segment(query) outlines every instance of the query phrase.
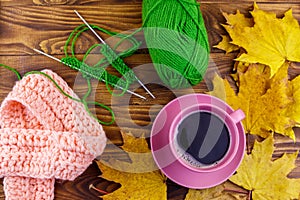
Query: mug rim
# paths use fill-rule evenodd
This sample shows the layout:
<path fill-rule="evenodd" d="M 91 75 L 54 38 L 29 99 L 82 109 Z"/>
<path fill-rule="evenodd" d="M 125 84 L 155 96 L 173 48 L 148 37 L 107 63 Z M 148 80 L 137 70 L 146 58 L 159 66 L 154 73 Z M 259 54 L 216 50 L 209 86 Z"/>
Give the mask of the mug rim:
<path fill-rule="evenodd" d="M 170 126 L 168 140 L 172 154 L 183 166 L 191 170 L 198 172 L 212 172 L 221 169 L 225 167 L 232 161 L 234 157 L 237 152 L 239 143 L 239 136 L 237 126 L 237 122 L 229 115 L 239 110 L 232 111 L 234 112 L 229 113 L 217 106 L 212 104 L 204 103 L 198 103 L 185 108 L 180 111 L 175 117 Z M 183 159 L 178 154 L 176 150 L 175 143 L 176 131 L 181 122 L 186 118 L 191 115 L 195 113 L 202 112 L 200 111 L 210 113 L 216 117 L 223 122 L 227 129 L 229 134 L 229 146 L 224 156 L 219 160 L 215 163 L 208 166 L 203 167 L 199 167 L 193 166 Z M 220 115 L 221 112 L 222 118 Z"/>

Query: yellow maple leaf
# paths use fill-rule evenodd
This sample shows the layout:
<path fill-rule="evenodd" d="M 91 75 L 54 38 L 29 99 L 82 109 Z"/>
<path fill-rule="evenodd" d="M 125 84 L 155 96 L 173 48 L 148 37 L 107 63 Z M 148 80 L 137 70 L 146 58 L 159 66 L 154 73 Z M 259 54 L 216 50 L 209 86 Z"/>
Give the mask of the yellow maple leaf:
<path fill-rule="evenodd" d="M 185 198 L 185 200 L 245 200 L 247 199 L 247 195 L 246 194 L 242 194 L 230 192 L 228 192 L 225 190 L 227 185 L 230 185 L 226 182 L 222 184 L 211 188 L 205 189 L 189 189 L 187 194 Z M 236 188 L 232 189 L 235 190 L 235 189 Z"/>
<path fill-rule="evenodd" d="M 269 74 L 270 74 L 270 68 L 265 65 L 261 64 L 254 64 L 242 62 L 235 62 L 233 69 L 234 73 L 230 75 L 234 80 L 237 86 L 239 86 L 239 77 L 241 73 L 245 73 L 251 65 L 255 65 L 260 73 Z"/>
<path fill-rule="evenodd" d="M 241 55 L 235 60 L 250 63 L 261 63 L 270 66 L 272 77 L 286 61 L 300 62 L 300 40 L 298 39 L 300 35 L 300 28 L 297 20 L 292 16 L 292 10 L 287 11 L 282 19 L 276 17 L 275 13 L 266 12 L 258 8 L 257 4 L 254 4 L 254 9 L 251 13 L 253 17 L 254 23 L 254 27 L 246 27 L 242 25 L 230 26 L 225 27 L 230 36 L 232 43 L 245 49 L 247 53 Z"/>
<path fill-rule="evenodd" d="M 298 76 L 289 82 L 288 93 L 288 95 L 292 102 L 288 107 L 286 111 L 286 115 L 287 113 L 291 118 L 293 121 L 295 126 L 299 127 L 300 125 L 300 76 Z"/>
<path fill-rule="evenodd" d="M 220 36 L 222 37 L 221 43 L 220 41 L 217 45 L 213 46 L 214 47 L 225 51 L 227 55 L 229 53 L 230 53 L 234 51 L 236 51 L 240 49 L 238 46 L 231 43 L 231 38 L 230 40 L 229 36 L 225 35 Z"/>
<path fill-rule="evenodd" d="M 242 15 L 238 9 L 236 14 L 231 14 L 223 13 L 223 15 L 227 21 L 227 25 L 222 25 L 226 28 L 224 29 L 232 29 L 236 26 L 249 27 L 253 25 L 253 20 L 249 18 L 246 18 L 243 14 Z M 240 48 L 238 45 L 232 44 L 232 41 L 228 35 L 222 35 L 222 41 L 220 42 L 216 45 L 214 47 L 225 51 L 226 53 L 227 54 L 234 51 L 239 50 Z"/>
<path fill-rule="evenodd" d="M 273 143 L 274 143 L 272 135 L 262 142 L 260 143 L 256 141 L 251 154 L 245 155 L 243 160 L 235 175 L 230 178 L 230 181 L 252 192 L 252 200 L 259 200 L 263 199 L 268 200 L 281 200 L 298 199 L 300 190 L 300 179 L 291 179 L 286 176 L 295 168 L 295 161 L 299 152 L 289 154 L 285 154 L 280 158 L 272 162 L 272 156 L 274 149 Z"/>
<path fill-rule="evenodd" d="M 108 180 L 117 182 L 121 184 L 121 187 L 112 193 L 106 195 L 102 197 L 105 200 L 117 200 L 130 199 L 134 200 L 139 199 L 160 200 L 167 199 L 167 193 L 166 178 L 157 168 L 153 159 L 147 143 L 145 138 L 136 138 L 129 134 L 122 133 L 124 144 L 121 148 L 130 154 L 129 155 L 131 162 L 127 162 L 121 161 L 114 159 L 110 159 L 108 162 L 104 161 L 98 161 L 97 163 L 102 173 L 101 177 Z"/>
<path fill-rule="evenodd" d="M 246 133 L 255 134 L 265 138 L 269 136 L 273 132 L 288 136 L 295 141 L 295 136 L 292 128 L 295 123 L 288 110 L 291 109 L 291 99 L 288 94 L 288 84 L 287 73 L 288 65 L 286 62 L 272 78 L 270 78 L 270 71 L 266 65 L 265 69 L 260 65 L 250 65 L 245 73 L 240 73 L 238 78 L 239 84 L 238 93 L 236 94 L 230 85 L 228 81 L 217 76 L 213 79 L 214 90 L 210 92 L 210 94 L 224 100 L 235 109 L 242 109 L 247 117 L 243 121 L 243 123 Z"/>
<path fill-rule="evenodd" d="M 227 20 L 226 23 L 232 28 L 236 26 L 247 27 L 253 26 L 253 19 L 249 18 L 246 18 L 245 15 L 241 14 L 239 10 L 237 10 L 236 14 L 229 14 L 222 12 L 224 13 L 222 13 L 226 20 Z"/>
<path fill-rule="evenodd" d="M 221 185 L 211 188 L 198 190 L 196 189 L 189 189 L 188 193 L 186 195 L 185 200 L 193 200 L 195 199 L 200 200 L 204 200 L 208 199 L 215 200 L 219 199 L 222 195 L 222 193 L 224 189 L 223 185 Z"/>

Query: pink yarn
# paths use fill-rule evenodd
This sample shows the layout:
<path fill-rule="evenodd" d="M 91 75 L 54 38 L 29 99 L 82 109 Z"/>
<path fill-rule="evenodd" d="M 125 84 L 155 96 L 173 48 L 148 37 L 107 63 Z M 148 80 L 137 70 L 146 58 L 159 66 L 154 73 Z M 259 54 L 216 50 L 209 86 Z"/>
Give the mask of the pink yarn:
<path fill-rule="evenodd" d="M 73 180 L 82 173 L 92 162 L 94 158 L 102 153 L 106 144 L 106 137 L 102 127 L 98 122 L 87 113 L 83 105 L 70 99 L 62 94 L 48 78 L 39 74 L 31 74 L 18 81 L 12 90 L 2 103 L 0 110 L 0 177 L 4 177 L 4 187 L 6 199 L 46 200 L 50 200 L 54 199 L 54 187 L 55 179 Z M 65 92 L 74 97 L 78 98 L 64 80 L 52 71 L 48 70 L 42 71 L 51 76 Z"/>

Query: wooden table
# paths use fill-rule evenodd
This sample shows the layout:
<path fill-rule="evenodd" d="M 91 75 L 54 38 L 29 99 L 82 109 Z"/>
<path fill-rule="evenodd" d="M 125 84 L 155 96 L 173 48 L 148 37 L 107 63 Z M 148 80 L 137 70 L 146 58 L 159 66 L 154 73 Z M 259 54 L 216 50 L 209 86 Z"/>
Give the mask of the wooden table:
<path fill-rule="evenodd" d="M 74 28 L 82 23 L 72 10 L 77 9 L 89 23 L 95 24 L 112 31 L 120 32 L 141 27 L 141 18 L 142 0 L 0 0 L 0 63 L 16 68 L 23 74 L 32 70 L 51 69 L 65 79 L 78 95 L 83 95 L 87 88 L 79 73 L 57 62 L 36 53 L 31 49 L 35 48 L 40 49 L 58 58 L 63 57 L 63 46 L 68 36 Z M 140 66 L 151 62 L 147 49 L 141 49 L 136 53 L 124 61 L 131 67 L 136 69 L 137 76 L 142 80 L 150 83 L 146 85 L 157 98 L 153 99 L 137 86 L 135 92 L 146 96 L 148 100 L 143 100 L 137 97 L 125 95 L 124 97 L 112 98 L 106 89 L 103 83 L 93 82 L 95 94 L 93 98 L 98 101 L 112 107 L 117 114 L 116 123 L 110 126 L 104 126 L 108 138 L 115 145 L 109 145 L 102 158 L 106 159 L 112 156 L 122 159 L 126 159 L 125 155 L 115 152 L 113 146 L 122 144 L 120 131 L 131 132 L 137 136 L 144 132 L 149 137 L 152 123 L 160 109 L 175 97 L 190 93 L 203 92 L 207 91 L 211 84 L 209 79 L 191 89 L 171 90 L 163 86 L 152 65 L 145 67 Z M 233 13 L 238 9 L 243 13 L 247 13 L 252 7 L 253 2 L 249 0 L 232 1 L 228 0 L 202 0 L 201 7 L 207 27 L 211 49 L 211 59 L 208 77 L 216 68 L 223 76 L 230 73 L 236 54 L 225 55 L 222 51 L 211 47 L 220 41 L 220 34 L 225 32 L 220 24 L 225 22 L 221 12 Z M 101 173 L 94 163 L 79 177 L 74 182 L 62 181 L 56 181 L 55 198 L 63 200 L 99 199 L 100 193 L 88 187 L 92 184 L 104 190 L 111 191 L 117 188 L 118 184 L 106 181 L 98 177 Z M 262 9 L 276 12 L 280 17 L 288 8 L 293 8 L 294 16 L 300 21 L 300 4 L 298 0 L 275 0 L 271 1 L 265 0 L 258 0 L 258 4 Z M 273 157 L 279 157 L 284 152 L 291 152 L 300 148 L 300 132 L 296 130 L 297 140 L 296 144 L 285 138 L 276 135 L 276 150 Z M 15 83 L 16 77 L 11 72 L 0 68 L 0 103 L 4 99 Z M 183 199 L 187 189 L 168 181 L 168 199 Z M 77 51 L 78 56 L 82 58 L 85 48 L 97 42 L 95 37 L 90 33 L 84 35 L 82 41 L 79 45 Z M 300 158 L 296 163 L 298 167 L 290 174 L 291 177 L 300 178 Z M 105 120 L 109 120 L 108 112 L 98 109 L 98 116 Z M 290 73 L 291 77 L 300 74 L 300 70 L 293 69 Z M 4 195 L 1 181 L 0 190 L 0 197 L 4 200 Z"/>

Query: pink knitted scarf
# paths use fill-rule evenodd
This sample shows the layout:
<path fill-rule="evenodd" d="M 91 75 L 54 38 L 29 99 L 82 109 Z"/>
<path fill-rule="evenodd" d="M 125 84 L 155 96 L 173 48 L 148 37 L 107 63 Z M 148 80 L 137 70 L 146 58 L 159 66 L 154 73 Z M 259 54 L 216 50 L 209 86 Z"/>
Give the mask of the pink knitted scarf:
<path fill-rule="evenodd" d="M 4 187 L 6 199 L 39 200 L 50 200 L 54 198 L 54 185 L 55 179 L 73 180 L 83 172 L 90 165 L 94 158 L 102 153 L 106 144 L 106 137 L 101 125 L 87 113 L 82 104 L 74 101 L 64 96 L 50 80 L 43 75 L 33 74 L 25 77 L 20 81 L 17 82 L 13 89 L 2 103 L 0 110 L 0 177 L 4 177 Z M 78 98 L 68 86 L 65 81 L 56 74 L 48 70 L 44 70 L 44 72 L 51 76 L 65 92 L 74 97 Z"/>

